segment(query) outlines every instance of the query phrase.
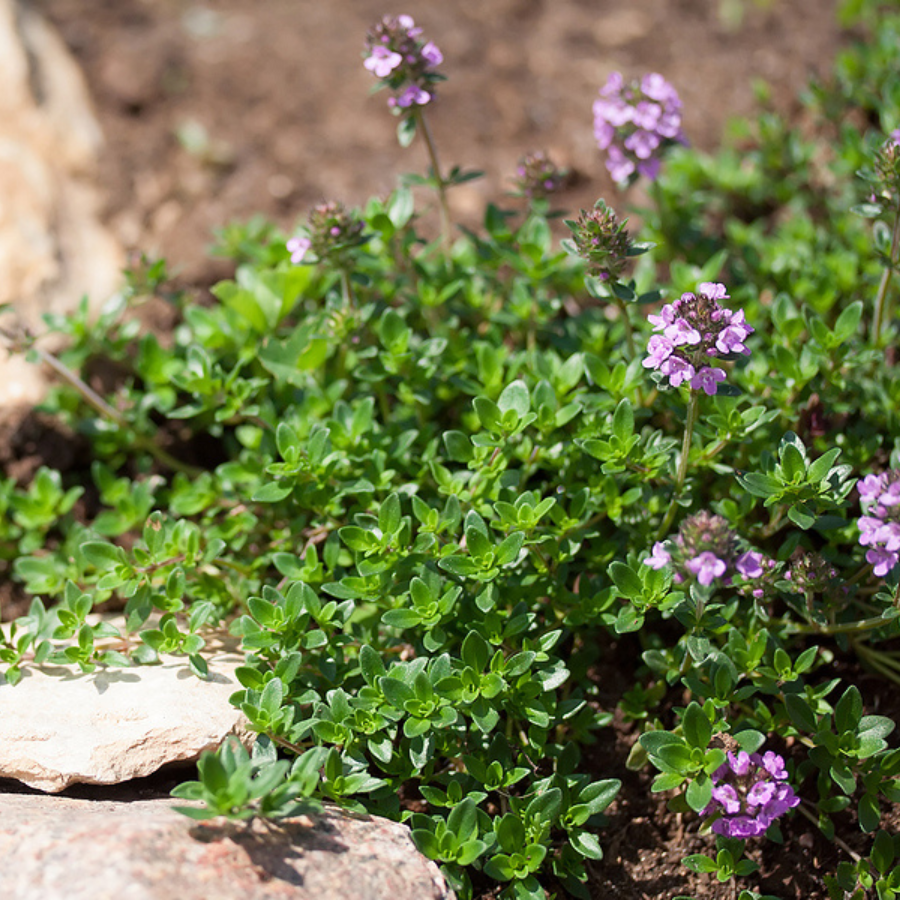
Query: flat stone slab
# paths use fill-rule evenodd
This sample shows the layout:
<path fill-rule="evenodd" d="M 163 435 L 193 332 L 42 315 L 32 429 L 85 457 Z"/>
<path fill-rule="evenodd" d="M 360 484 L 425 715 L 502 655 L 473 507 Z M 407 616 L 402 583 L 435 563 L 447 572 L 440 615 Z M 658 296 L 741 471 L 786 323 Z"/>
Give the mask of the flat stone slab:
<path fill-rule="evenodd" d="M 0 897 L 11 900 L 263 900 L 454 900 L 435 863 L 418 854 L 406 826 L 383 819 L 350 815 L 331 807 L 321 814 L 284 820 L 276 825 L 232 823 L 220 818 L 199 824 L 171 809 L 179 802 L 169 799 L 126 802 L 96 801 L 34 795 L 0 794 Z"/>
<path fill-rule="evenodd" d="M 203 751 L 217 748 L 229 734 L 235 734 L 246 743 L 252 740 L 243 714 L 229 703 L 228 697 L 241 688 L 234 675 L 234 669 L 243 662 L 243 655 L 225 651 L 208 659 L 210 678 L 204 681 L 192 674 L 184 658 L 168 658 L 160 665 L 102 669 L 86 675 L 75 667 L 59 666 L 25 667 L 22 680 L 14 687 L 0 680 L 0 778 L 11 778 L 42 791 L 57 792 L 74 783 L 113 784 L 151 774 L 167 763 L 196 760 Z"/>

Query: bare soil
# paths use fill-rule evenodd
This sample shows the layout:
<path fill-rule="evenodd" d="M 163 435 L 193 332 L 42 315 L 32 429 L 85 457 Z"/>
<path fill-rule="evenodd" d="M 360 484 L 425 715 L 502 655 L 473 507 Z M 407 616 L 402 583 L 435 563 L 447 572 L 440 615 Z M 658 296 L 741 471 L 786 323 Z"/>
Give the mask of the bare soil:
<path fill-rule="evenodd" d="M 227 263 L 204 254 L 215 229 L 260 213 L 289 230 L 322 198 L 357 204 L 392 189 L 400 173 L 426 169 L 423 147 L 399 148 L 383 95 L 370 96 L 373 79 L 360 65 L 365 29 L 386 13 L 410 12 L 443 52 L 448 76 L 430 116 L 444 165 L 484 169 L 485 178 L 455 190 L 451 200 L 456 221 L 472 224 L 487 200 L 502 200 L 519 156 L 543 148 L 577 175 L 561 203 L 574 212 L 603 197 L 623 209 L 633 197 L 618 196 L 591 138 L 591 102 L 613 69 L 631 76 L 657 70 L 676 86 L 684 102 L 685 130 L 694 147 L 714 150 L 730 117 L 754 111 L 754 79 L 770 84 L 774 107 L 793 116 L 800 108 L 795 96 L 812 75 L 824 76 L 846 36 L 836 27 L 836 0 L 459 0 L 454 3 L 422 0 L 395 7 L 376 0 L 30 0 L 56 24 L 84 69 L 107 141 L 101 169 L 107 220 L 118 238 L 133 252 L 166 257 L 183 284 L 201 289 L 230 274 Z M 623 763 L 640 729 L 617 715 L 613 728 L 600 732 L 587 760 L 596 777 L 620 777 L 625 786 L 610 811 L 611 825 L 600 834 L 607 858 L 591 867 L 590 890 L 596 900 L 654 900 L 682 895 L 720 900 L 734 897 L 733 887 L 687 871 L 679 862 L 687 853 L 711 851 L 712 838 L 699 835 L 697 817 L 669 812 L 665 797 L 649 793 L 650 772 L 629 772 Z M 754 840 L 750 854 L 762 867 L 745 885 L 786 900 L 825 900 L 821 877 L 848 856 L 797 814 L 785 824 L 783 846 Z M 0 467 L 21 480 L 43 463 L 77 473 L 86 463 L 56 428 L 38 417 L 10 436 Z M 632 684 L 641 647 L 630 636 L 605 647 L 595 676 L 609 710 Z M 841 675 L 858 683 L 871 711 L 897 715 L 890 688 L 847 661 Z M 171 776 L 120 789 L 125 798 L 169 789 Z M 859 850 L 866 841 L 849 819 L 843 837 Z M 743 22 L 730 25 L 723 10 L 743 8 Z M 683 700 L 672 694 L 660 709 Z"/>
<path fill-rule="evenodd" d="M 796 93 L 812 75 L 826 73 L 843 38 L 836 24 L 837 0 L 477 0 L 421 0 L 399 5 L 373 0 L 30 0 L 57 25 L 85 71 L 107 141 L 101 180 L 107 195 L 107 219 L 126 248 L 167 259 L 188 284 L 207 284 L 227 275 L 227 265 L 204 255 L 214 229 L 261 213 L 289 230 L 322 198 L 355 205 L 395 187 L 399 173 L 426 170 L 424 147 L 399 148 L 384 94 L 369 95 L 375 79 L 360 64 L 366 29 L 386 13 L 409 12 L 443 50 L 447 79 L 429 116 L 444 166 L 483 169 L 486 177 L 452 192 L 456 220 L 472 223 L 488 199 L 501 200 L 521 155 L 541 148 L 578 175 L 563 203 L 569 209 L 588 208 L 601 196 L 620 208 L 625 203 L 609 180 L 592 136 L 591 103 L 613 69 L 634 76 L 657 70 L 675 85 L 684 102 L 685 132 L 694 146 L 709 151 L 718 145 L 728 118 L 754 111 L 754 79 L 770 84 L 776 109 L 797 111 Z M 730 7 L 745 11 L 740 26 L 729 25 L 721 11 Z"/>

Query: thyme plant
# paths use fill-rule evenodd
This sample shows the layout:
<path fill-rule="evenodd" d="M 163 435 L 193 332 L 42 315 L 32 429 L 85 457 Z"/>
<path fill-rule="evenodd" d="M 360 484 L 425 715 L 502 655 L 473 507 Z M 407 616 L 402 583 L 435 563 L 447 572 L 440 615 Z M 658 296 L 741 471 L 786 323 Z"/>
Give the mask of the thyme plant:
<path fill-rule="evenodd" d="M 326 801 L 403 820 L 463 899 L 500 887 L 501 898 L 587 897 L 590 867 L 602 866 L 606 816 L 622 785 L 615 773 L 596 771 L 587 748 L 609 741 L 615 708 L 596 676 L 615 641 L 634 649 L 633 685 L 617 702 L 634 740 L 627 766 L 656 770 L 653 786 L 708 842 L 709 852 L 686 856 L 687 869 L 739 881 L 742 900 L 761 897 L 757 860 L 763 843 L 817 827 L 846 857 L 823 881 L 831 898 L 900 893 L 900 845 L 882 825 L 883 810 L 900 799 L 900 751 L 889 742 L 895 722 L 870 712 L 871 698 L 837 673 L 858 666 L 900 682 L 900 540 L 897 527 L 900 401 L 890 274 L 896 266 L 896 206 L 884 173 L 894 165 L 900 98 L 882 76 L 893 60 L 883 34 L 900 35 L 900 16 L 861 1 L 855 15 L 872 40 L 840 58 L 835 79 L 805 96 L 815 127 L 801 133 L 771 110 L 733 128 L 742 143 L 706 157 L 685 145 L 677 93 L 660 75 L 608 82 L 595 109 L 597 138 L 619 181 L 655 178 L 638 243 L 608 199 L 554 230 L 564 175 L 541 151 L 522 157 L 515 208 L 487 204 L 480 228 L 454 226 L 446 193 L 471 174 L 442 172 L 424 112 L 439 117 L 437 65 L 452 66 L 409 16 L 387 17 L 369 32 L 363 64 L 390 94 L 403 145 L 422 134 L 440 209 L 441 240 L 432 240 L 408 182 L 354 211 L 329 200 L 290 236 L 260 221 L 228 227 L 218 240 L 237 268 L 205 301 L 167 290 L 180 318 L 169 342 L 138 328 L 129 308 L 167 284 L 163 265 L 145 265 L 92 322 L 85 308 L 46 324 L 69 344 L 53 357 L 4 319 L 2 334 L 10 349 L 35 354 L 63 377 L 43 407 L 90 443 L 93 502 L 74 512 L 86 485 L 45 467 L 26 485 L 0 480 L 0 556 L 33 603 L 0 640 L 6 691 L 33 665 L 62 661 L 82 667 L 153 664 L 162 653 L 183 654 L 202 678 L 210 629 L 228 627 L 246 653 L 234 699 L 259 737 L 251 753 L 232 744 L 200 761 L 199 779 L 177 788 L 193 815 L 284 816 Z M 101 357 L 123 374 L 101 397 L 87 386 L 84 370 Z M 110 600 L 125 611 L 121 629 L 89 614 Z M 847 127 L 841 110 L 864 107 L 867 131 Z"/>

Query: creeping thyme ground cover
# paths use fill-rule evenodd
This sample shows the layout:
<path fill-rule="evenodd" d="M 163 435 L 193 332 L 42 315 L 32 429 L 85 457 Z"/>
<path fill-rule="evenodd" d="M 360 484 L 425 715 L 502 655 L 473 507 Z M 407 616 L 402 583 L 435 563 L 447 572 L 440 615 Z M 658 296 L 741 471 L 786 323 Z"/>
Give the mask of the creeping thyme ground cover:
<path fill-rule="evenodd" d="M 900 844 L 882 817 L 900 798 L 900 751 L 891 743 L 894 721 L 872 713 L 859 686 L 836 675 L 836 659 L 900 682 L 900 405 L 894 277 L 900 255 L 900 85 L 894 77 L 900 14 L 860 1 L 843 7 L 869 39 L 841 55 L 831 81 L 809 87 L 803 131 L 771 111 L 735 126 L 731 144 L 711 158 L 689 148 L 676 87 L 658 73 L 608 80 L 593 107 L 598 153 L 623 188 L 644 178 L 651 200 L 632 231 L 621 194 L 564 219 L 553 204 L 566 176 L 543 151 L 528 151 L 513 177 L 517 196 L 487 207 L 479 229 L 454 225 L 447 194 L 479 173 L 442 167 L 430 122 L 449 61 L 409 16 L 386 17 L 366 35 L 363 65 L 388 94 L 402 146 L 422 147 L 430 169 L 358 210 L 325 201 L 289 236 L 262 222 L 226 228 L 216 249 L 236 261 L 235 278 L 217 284 L 208 303 L 173 294 L 181 318 L 168 343 L 141 331 L 128 308 L 166 283 L 163 263 L 141 266 L 99 316 L 47 317 L 48 329 L 69 339 L 59 358 L 38 347 L 7 315 L 0 322 L 6 344 L 52 366 L 62 380 L 44 407 L 87 437 L 93 453 L 90 516 L 72 514 L 85 488 L 43 468 L 28 487 L 0 481 L 0 552 L 34 603 L 2 636 L 0 659 L 9 691 L 30 665 L 62 660 L 82 667 L 152 664 L 161 652 L 184 654 L 200 678 L 210 629 L 228 627 L 247 653 L 234 699 L 259 736 L 251 752 L 230 744 L 200 760 L 199 779 L 175 790 L 195 816 L 282 817 L 325 800 L 407 821 L 421 851 L 438 862 L 460 897 L 589 897 L 589 873 L 603 867 L 605 815 L 622 785 L 586 765 L 587 751 L 607 740 L 614 714 L 594 674 L 614 642 L 635 648 L 632 684 L 617 706 L 638 732 L 626 765 L 656 773 L 651 786 L 708 842 L 683 865 L 734 885 L 742 900 L 763 897 L 755 855 L 790 819 L 835 841 L 844 858 L 821 877 L 821 896 L 894 898 L 900 891 Z M 81 377 L 94 359 L 112 360 L 125 374 L 115 392 L 99 397 Z M 125 609 L 124 629 L 88 615 L 108 600 Z"/>

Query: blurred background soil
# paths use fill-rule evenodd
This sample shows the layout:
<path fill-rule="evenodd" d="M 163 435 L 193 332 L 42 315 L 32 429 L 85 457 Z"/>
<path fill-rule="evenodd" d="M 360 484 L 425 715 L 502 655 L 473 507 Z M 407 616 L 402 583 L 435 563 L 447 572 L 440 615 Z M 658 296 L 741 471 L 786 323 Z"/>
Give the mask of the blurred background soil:
<path fill-rule="evenodd" d="M 429 113 L 444 167 L 482 168 L 486 177 L 452 191 L 456 220 L 473 224 L 487 199 L 502 200 L 519 157 L 529 150 L 544 149 L 578 176 L 560 204 L 573 213 L 602 196 L 624 209 L 593 142 L 591 104 L 611 70 L 634 76 L 657 70 L 675 85 L 684 103 L 684 128 L 693 146 L 712 151 L 720 141 L 728 118 L 755 110 L 753 80 L 767 81 L 777 110 L 797 111 L 796 95 L 812 74 L 826 74 L 844 36 L 836 24 L 836 0 L 415 0 L 399 5 L 382 0 L 28 0 L 54 23 L 84 69 L 106 140 L 101 172 L 108 222 L 126 249 L 165 257 L 183 282 L 203 286 L 229 274 L 227 263 L 204 255 L 215 228 L 262 213 L 289 230 L 322 198 L 360 205 L 370 196 L 390 192 L 401 172 L 424 172 L 428 163 L 421 143 L 400 149 L 384 94 L 369 95 L 375 79 L 361 65 L 365 31 L 384 14 L 410 13 L 444 52 L 446 81 Z"/>

